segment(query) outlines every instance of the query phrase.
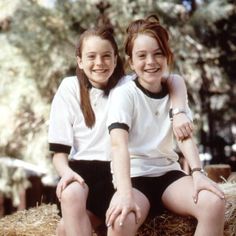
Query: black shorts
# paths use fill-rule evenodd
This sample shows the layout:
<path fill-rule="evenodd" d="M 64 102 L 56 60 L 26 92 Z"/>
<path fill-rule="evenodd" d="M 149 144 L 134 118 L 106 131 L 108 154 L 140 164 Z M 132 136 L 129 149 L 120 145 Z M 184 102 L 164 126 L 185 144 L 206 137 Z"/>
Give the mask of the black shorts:
<path fill-rule="evenodd" d="M 175 181 L 187 175 L 184 172 L 176 170 L 173 171 L 170 171 L 163 175 L 164 176 L 152 177 L 133 177 L 132 180 L 132 186 L 142 192 L 148 199 L 150 203 L 150 215 L 153 216 L 161 214 L 165 208 L 162 202 L 162 196 L 166 188 Z"/>
<path fill-rule="evenodd" d="M 110 201 L 115 191 L 112 182 L 112 177 L 110 169 L 110 162 L 106 161 L 86 161 L 80 160 L 82 161 L 70 161 L 69 166 L 84 179 L 89 188 L 89 192 L 87 202 L 87 209 L 101 219 L 105 220 L 105 214 L 109 206 Z"/>

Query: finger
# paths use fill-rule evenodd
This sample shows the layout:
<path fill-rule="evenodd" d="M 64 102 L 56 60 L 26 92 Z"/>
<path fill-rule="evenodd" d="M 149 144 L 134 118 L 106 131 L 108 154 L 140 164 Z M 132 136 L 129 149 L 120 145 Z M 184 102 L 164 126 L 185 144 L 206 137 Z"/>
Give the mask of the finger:
<path fill-rule="evenodd" d="M 128 213 L 132 212 L 133 211 L 128 211 L 125 209 L 121 212 L 119 222 L 119 226 L 121 226 L 122 227 L 124 223 L 126 216 L 127 218 Z"/>
<path fill-rule="evenodd" d="M 194 190 L 193 196 L 193 200 L 196 205 L 198 201 L 198 198 L 199 190 Z"/>
<path fill-rule="evenodd" d="M 109 216 L 107 227 L 109 227 L 113 225 L 114 225 L 114 223 L 117 218 L 120 214 L 119 212 L 121 211 L 113 211 Z"/>
<path fill-rule="evenodd" d="M 62 186 L 61 184 L 58 184 L 56 192 L 57 194 L 57 196 L 60 202 L 61 198 Z"/>
<path fill-rule="evenodd" d="M 181 131 L 184 138 L 187 138 L 189 136 L 187 131 L 185 127 L 185 126 L 181 128 Z"/>
<path fill-rule="evenodd" d="M 113 211 L 113 207 L 110 206 L 106 212 L 106 223 L 107 227 L 111 226 L 109 225 L 110 219 L 110 217 Z"/>
<path fill-rule="evenodd" d="M 80 176 L 77 175 L 76 177 L 76 181 L 80 183 L 81 184 L 84 189 L 85 187 L 85 183 L 84 179 Z"/>
<path fill-rule="evenodd" d="M 225 198 L 224 192 L 223 191 L 219 189 L 217 185 L 213 186 L 215 185 L 211 185 L 209 188 L 210 191 L 215 194 L 220 198 L 223 199 Z"/>
<path fill-rule="evenodd" d="M 189 137 L 191 137 L 193 132 L 188 125 L 186 126 L 185 127 L 185 131 L 187 134 L 186 138 Z"/>
<path fill-rule="evenodd" d="M 180 141 L 184 139 L 184 136 L 180 128 L 179 128 L 177 129 L 176 130 L 177 135 L 176 138 Z"/>
<path fill-rule="evenodd" d="M 137 205 L 136 207 L 135 216 L 136 220 L 136 224 L 138 224 L 140 219 L 141 219 L 141 211 L 139 207 Z"/>

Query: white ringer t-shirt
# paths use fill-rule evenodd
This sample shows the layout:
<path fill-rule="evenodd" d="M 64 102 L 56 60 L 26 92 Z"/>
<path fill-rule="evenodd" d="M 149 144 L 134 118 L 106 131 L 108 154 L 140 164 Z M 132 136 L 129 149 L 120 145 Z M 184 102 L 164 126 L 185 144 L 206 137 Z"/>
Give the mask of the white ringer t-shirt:
<path fill-rule="evenodd" d="M 91 104 L 95 114 L 96 118 L 95 124 L 92 128 L 88 128 L 85 123 L 83 115 L 80 106 L 80 93 L 79 82 L 76 76 L 63 79 L 52 101 L 49 123 L 49 127 L 48 138 L 50 150 L 54 152 L 61 152 L 70 154 L 69 158 L 77 160 L 97 160 L 106 161 L 110 160 L 110 139 L 106 125 L 108 109 L 109 97 L 104 96 L 104 91 L 93 87 L 90 90 L 90 96 Z M 125 76 L 119 83 L 117 87 L 129 80 L 134 78 L 130 76 Z"/>
<path fill-rule="evenodd" d="M 162 85 L 162 91 L 156 94 L 148 92 L 140 85 L 137 79 L 130 81 L 113 91 L 111 98 L 107 124 L 109 129 L 119 128 L 126 129 L 129 133 L 129 141 L 128 145 L 131 162 L 131 177 L 142 176 L 160 176 L 171 170 L 181 170 L 180 166 L 178 162 L 178 156 L 174 150 L 175 145 L 174 144 L 172 126 L 169 116 L 169 112 L 171 105 L 166 85 Z M 188 107 L 188 115 L 191 119 L 191 113 Z"/>

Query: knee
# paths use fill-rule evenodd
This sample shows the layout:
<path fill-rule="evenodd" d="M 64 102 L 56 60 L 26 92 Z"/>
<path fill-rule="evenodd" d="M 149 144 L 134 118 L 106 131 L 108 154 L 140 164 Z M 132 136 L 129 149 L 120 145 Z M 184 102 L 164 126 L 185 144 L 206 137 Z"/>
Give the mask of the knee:
<path fill-rule="evenodd" d="M 84 201 L 86 202 L 87 197 L 88 193 L 88 188 L 83 188 L 79 183 L 73 182 L 64 189 L 61 194 L 61 204 L 66 204 L 68 203 L 73 205 L 73 203 Z"/>
<path fill-rule="evenodd" d="M 117 218 L 114 223 L 112 229 L 117 233 L 115 234 L 122 235 L 134 235 L 138 229 L 139 226 L 136 221 L 135 214 L 132 212 L 130 212 L 126 217 L 124 221 L 121 225 L 120 218 L 121 217 L 117 217 Z"/>
<path fill-rule="evenodd" d="M 223 217 L 225 213 L 225 199 L 222 199 L 215 194 L 209 191 L 204 191 L 204 190 L 199 193 L 199 201 L 200 211 L 204 212 L 207 214 L 208 214 L 220 217 L 220 216 Z"/>

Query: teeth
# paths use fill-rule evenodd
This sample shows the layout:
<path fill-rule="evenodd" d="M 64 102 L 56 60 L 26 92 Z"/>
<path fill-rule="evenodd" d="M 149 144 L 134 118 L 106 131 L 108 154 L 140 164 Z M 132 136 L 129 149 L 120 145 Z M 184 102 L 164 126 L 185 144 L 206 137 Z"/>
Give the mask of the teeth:
<path fill-rule="evenodd" d="M 145 72 L 150 73 L 154 73 L 158 71 L 160 69 L 146 69 Z"/>
<path fill-rule="evenodd" d="M 93 72 L 98 73 L 102 73 L 106 72 L 106 69 L 99 69 L 97 70 L 93 70 Z"/>

